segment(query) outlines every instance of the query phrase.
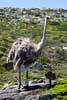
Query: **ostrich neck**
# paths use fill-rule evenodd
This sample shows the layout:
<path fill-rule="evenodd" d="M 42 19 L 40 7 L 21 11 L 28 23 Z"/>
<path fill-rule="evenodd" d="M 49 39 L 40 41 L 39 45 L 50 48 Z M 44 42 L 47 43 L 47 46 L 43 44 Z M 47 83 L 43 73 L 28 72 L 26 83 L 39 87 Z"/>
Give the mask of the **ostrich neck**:
<path fill-rule="evenodd" d="M 40 42 L 38 43 L 37 47 L 37 51 L 41 50 L 45 44 L 46 40 L 45 42 L 46 33 L 47 23 L 47 19 L 45 17 L 45 20 L 43 32 L 42 38 Z"/>

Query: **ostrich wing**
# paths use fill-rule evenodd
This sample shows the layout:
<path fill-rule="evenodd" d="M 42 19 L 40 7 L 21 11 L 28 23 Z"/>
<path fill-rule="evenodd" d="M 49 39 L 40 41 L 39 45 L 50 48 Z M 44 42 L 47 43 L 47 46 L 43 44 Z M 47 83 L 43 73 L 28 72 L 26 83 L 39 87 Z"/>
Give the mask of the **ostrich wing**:
<path fill-rule="evenodd" d="M 22 46 L 18 48 L 18 49 L 15 53 L 14 62 L 15 66 L 17 61 L 18 61 L 17 65 L 20 66 L 22 64 L 26 65 L 31 64 L 38 58 L 39 54 L 39 52 L 36 52 L 34 47 L 31 45 L 27 44 L 27 46 L 23 47 Z M 18 62 L 19 57 L 20 59 Z"/>

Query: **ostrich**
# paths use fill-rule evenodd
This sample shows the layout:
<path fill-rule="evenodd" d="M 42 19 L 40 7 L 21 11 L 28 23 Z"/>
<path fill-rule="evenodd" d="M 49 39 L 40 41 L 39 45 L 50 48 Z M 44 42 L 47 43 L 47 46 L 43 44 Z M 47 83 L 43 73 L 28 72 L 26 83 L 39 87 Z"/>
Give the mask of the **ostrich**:
<path fill-rule="evenodd" d="M 43 31 L 43 35 L 41 41 L 37 44 L 33 43 L 31 39 L 27 38 L 23 38 L 23 37 L 17 39 L 13 44 L 8 56 L 7 61 L 12 60 L 13 64 L 15 70 L 18 70 L 18 74 L 19 80 L 18 88 L 20 91 L 21 83 L 21 65 L 24 65 L 26 69 L 26 85 L 28 88 L 28 66 L 30 65 L 37 60 L 38 57 L 40 56 L 42 48 L 44 47 L 45 43 L 46 32 L 47 24 L 47 19 L 50 17 L 45 17 L 44 27 Z"/>
<path fill-rule="evenodd" d="M 49 85 L 51 88 L 52 84 L 52 80 L 56 80 L 56 76 L 55 72 L 51 71 L 50 71 L 44 75 L 47 77 L 45 78 L 49 79 Z"/>

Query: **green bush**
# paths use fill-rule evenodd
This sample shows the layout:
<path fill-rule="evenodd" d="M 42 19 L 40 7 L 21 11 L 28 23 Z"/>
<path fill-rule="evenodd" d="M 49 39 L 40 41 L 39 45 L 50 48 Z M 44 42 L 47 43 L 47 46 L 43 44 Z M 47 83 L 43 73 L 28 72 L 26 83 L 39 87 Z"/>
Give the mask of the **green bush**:
<path fill-rule="evenodd" d="M 40 62 L 38 63 L 44 64 L 50 62 L 49 58 L 47 57 L 42 57 L 44 56 L 40 57 L 38 61 Z"/>
<path fill-rule="evenodd" d="M 50 25 L 54 25 L 54 26 L 58 25 L 59 27 L 60 23 L 56 21 L 49 21 L 48 24 Z"/>
<path fill-rule="evenodd" d="M 0 89 L 3 88 L 4 84 L 0 83 Z"/>

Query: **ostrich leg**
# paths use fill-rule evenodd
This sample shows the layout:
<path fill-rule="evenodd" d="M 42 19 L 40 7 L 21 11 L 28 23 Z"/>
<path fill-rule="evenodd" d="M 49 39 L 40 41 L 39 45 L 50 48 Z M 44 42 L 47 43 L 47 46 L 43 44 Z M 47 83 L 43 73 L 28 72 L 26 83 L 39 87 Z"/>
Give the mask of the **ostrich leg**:
<path fill-rule="evenodd" d="M 26 86 L 28 89 L 28 67 L 26 65 Z"/>
<path fill-rule="evenodd" d="M 52 81 L 51 78 L 50 80 L 49 78 L 49 84 L 51 87 L 52 83 L 51 85 Z"/>
<path fill-rule="evenodd" d="M 21 84 L 21 68 L 19 67 L 18 71 L 19 69 L 18 76 L 19 80 L 18 85 L 18 90 L 20 90 Z"/>

